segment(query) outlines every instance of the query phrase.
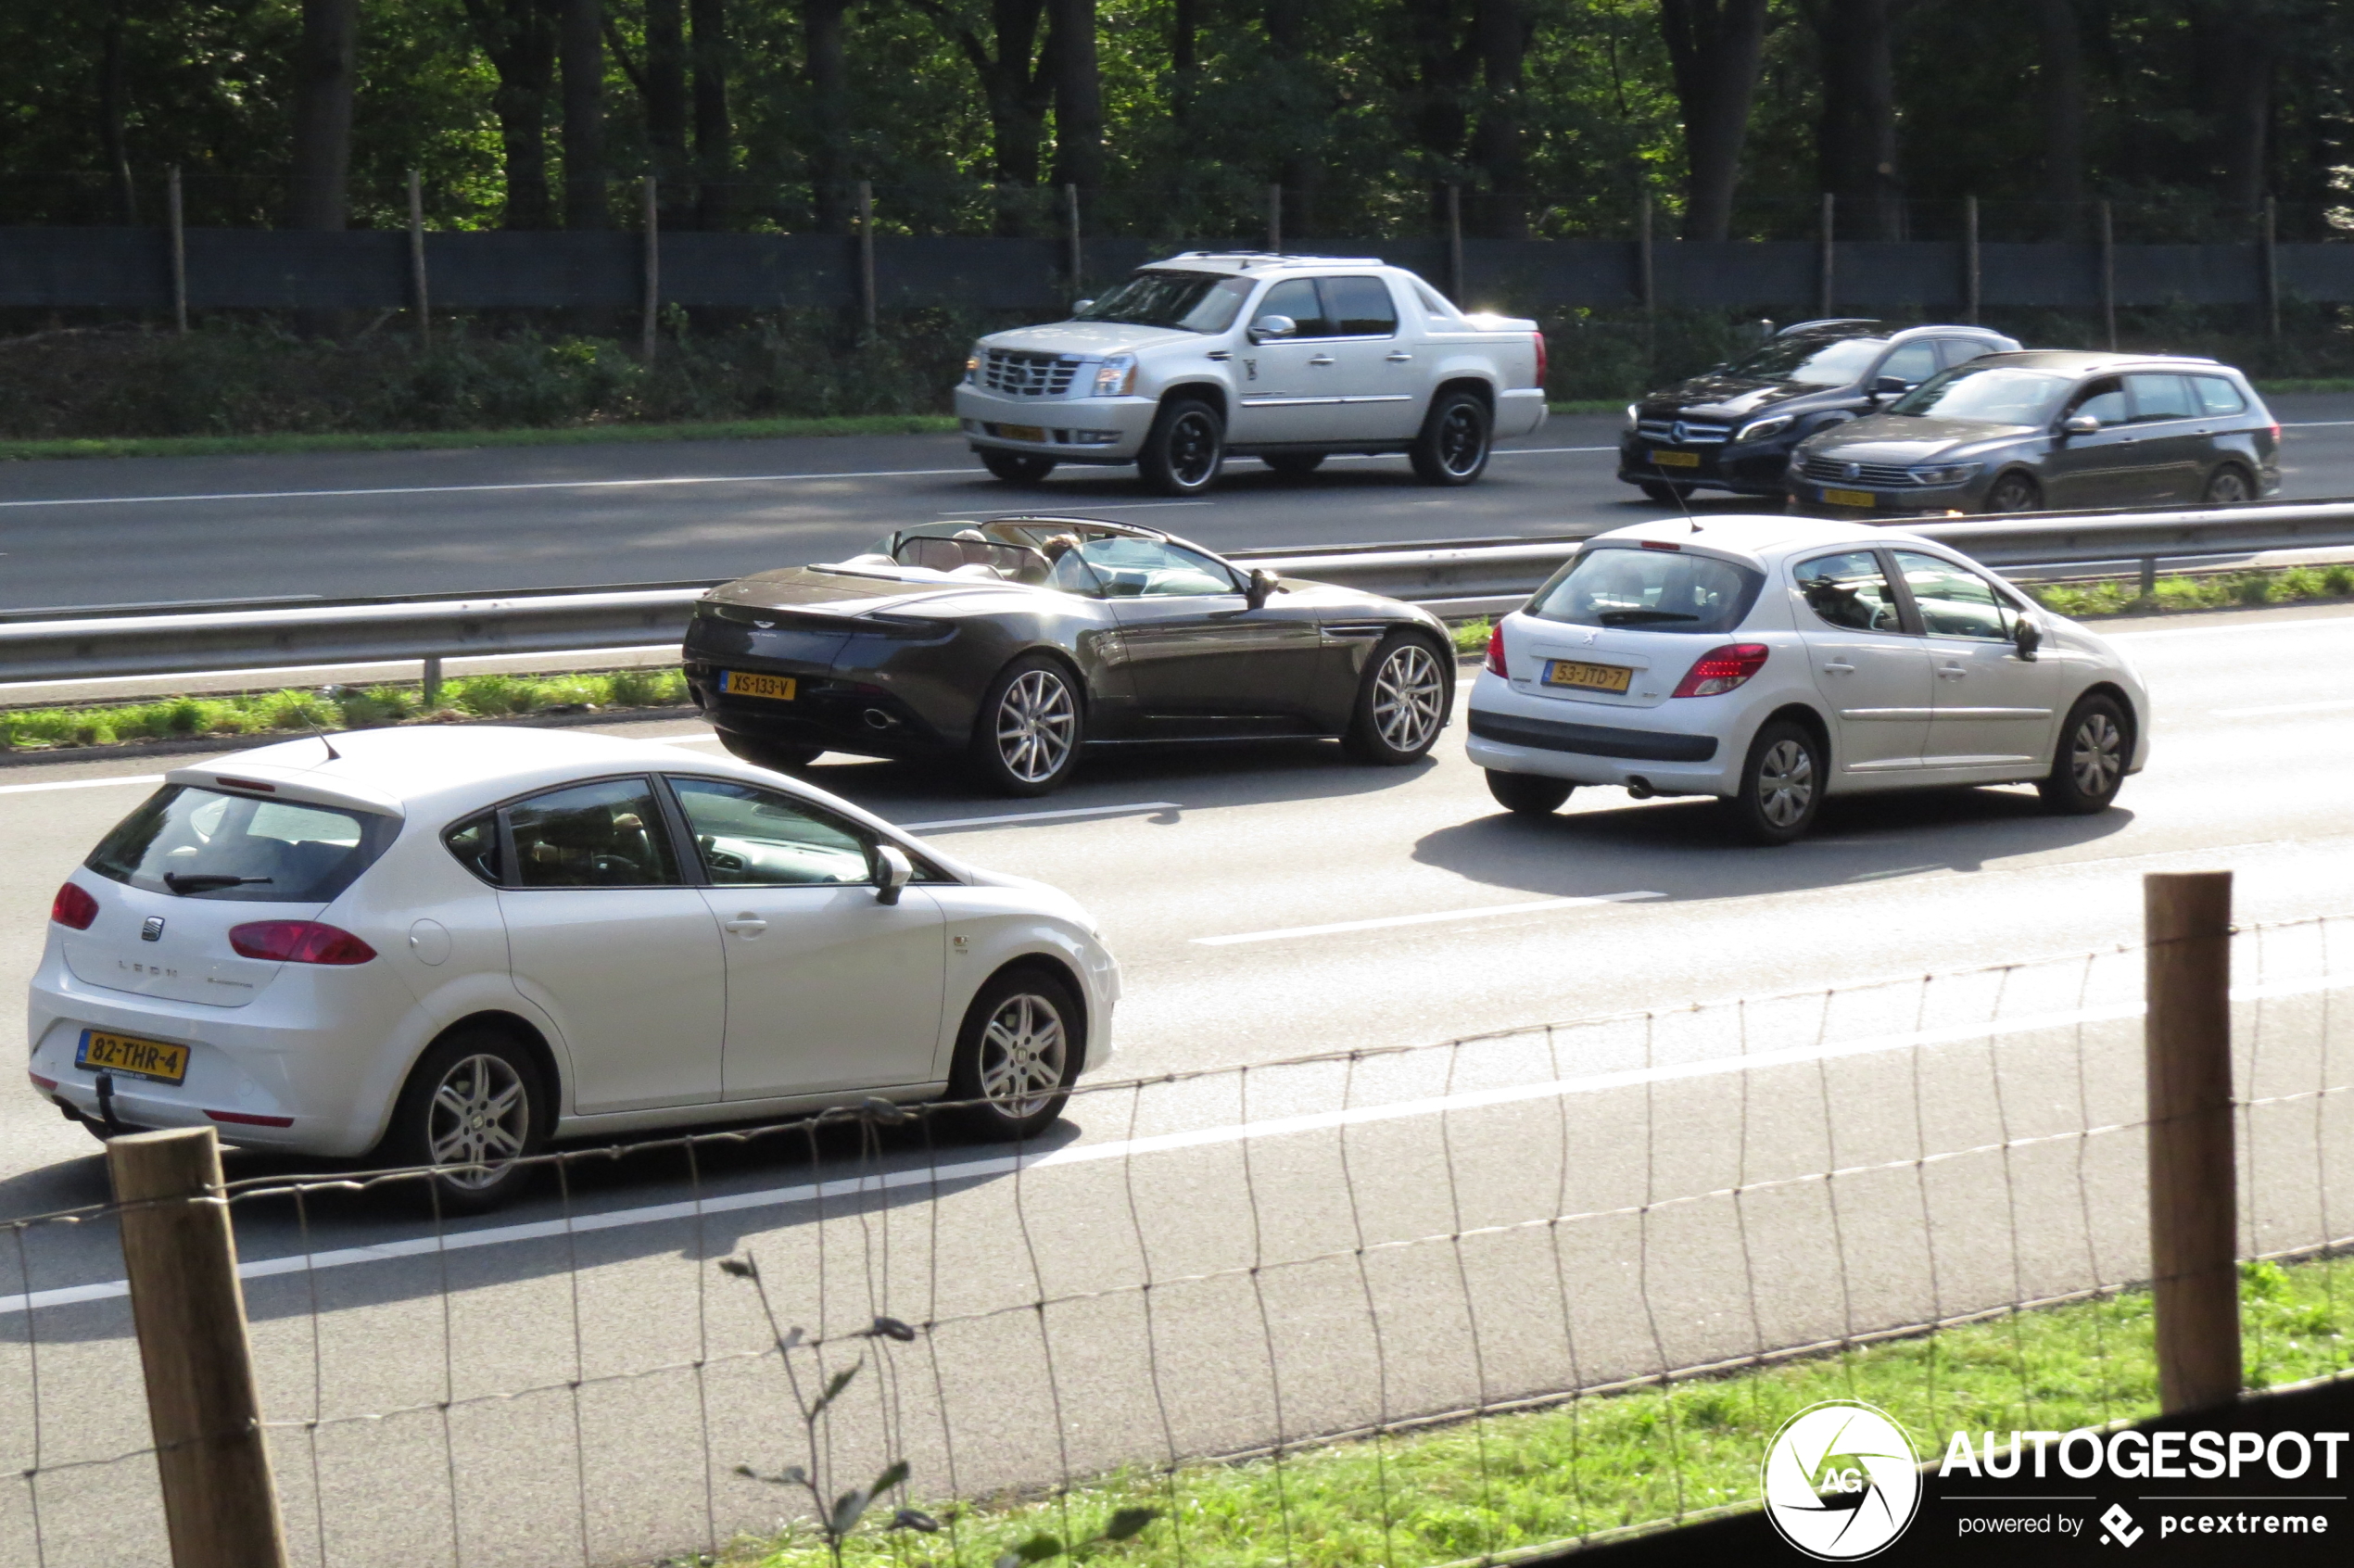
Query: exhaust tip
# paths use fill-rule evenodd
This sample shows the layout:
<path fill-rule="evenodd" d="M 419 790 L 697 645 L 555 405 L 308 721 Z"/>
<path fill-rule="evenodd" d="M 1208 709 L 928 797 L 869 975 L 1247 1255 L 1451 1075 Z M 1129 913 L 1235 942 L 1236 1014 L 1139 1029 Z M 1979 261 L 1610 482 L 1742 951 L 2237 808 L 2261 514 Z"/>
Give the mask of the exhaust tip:
<path fill-rule="evenodd" d="M 900 727 L 901 721 L 898 717 L 880 709 L 869 708 L 863 712 L 863 721 L 869 728 L 880 731 L 895 729 Z"/>
<path fill-rule="evenodd" d="M 1649 780 L 1639 776 L 1629 777 L 1625 786 L 1631 797 L 1638 801 L 1652 798 L 1657 792 Z"/>

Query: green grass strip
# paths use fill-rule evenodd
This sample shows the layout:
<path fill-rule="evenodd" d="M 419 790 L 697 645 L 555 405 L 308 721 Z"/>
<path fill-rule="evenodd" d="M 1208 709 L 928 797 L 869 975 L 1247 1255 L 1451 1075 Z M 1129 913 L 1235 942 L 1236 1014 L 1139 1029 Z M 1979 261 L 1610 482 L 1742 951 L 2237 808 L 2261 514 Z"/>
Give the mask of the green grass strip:
<path fill-rule="evenodd" d="M 138 702 L 0 711 L 0 750 L 16 751 L 104 746 L 133 740 L 307 733 L 402 724 L 513 716 L 541 712 L 674 706 L 689 701 L 683 674 L 677 668 L 652 667 L 599 674 L 517 675 L 491 674 L 460 677 L 444 682 L 438 708 L 427 713 L 417 684 L 291 689 L 214 697 L 175 696 Z"/>
<path fill-rule="evenodd" d="M 1547 1410 L 1292 1452 L 1280 1464 L 1281 1504 L 1290 1528 L 1278 1530 L 1278 1466 L 1272 1461 L 1185 1465 L 1171 1476 L 1133 1471 L 1098 1478 L 1064 1498 L 986 1502 L 963 1508 L 954 1530 L 916 1542 L 920 1561 L 985 1567 L 1001 1552 L 1040 1533 L 1089 1535 L 1117 1508 L 1153 1507 L 1169 1512 L 1134 1540 L 1080 1552 L 1101 1562 L 1191 1568 L 1414 1568 L 1543 1545 L 1756 1501 L 1758 1468 L 1772 1433 L 1795 1411 L 1825 1398 L 1861 1398 L 1883 1408 L 1909 1429 L 1927 1461 L 1940 1458 L 1951 1432 L 2062 1431 L 2145 1417 L 2157 1411 L 2150 1297 L 2140 1292 L 2036 1310 L 1753 1371 L 1579 1400 Z M 2260 1388 L 2347 1372 L 2347 1332 L 2354 1327 L 2354 1258 L 2285 1267 L 2261 1262 L 2243 1267 L 2243 1329 L 2249 1387 Z M 829 1554 L 805 1519 L 775 1540 L 741 1543 L 722 1562 L 769 1568 L 824 1568 Z M 911 1536 L 867 1534 L 847 1542 L 846 1561 L 862 1568 L 903 1568 Z M 803 1455 L 742 1455 L 764 1471 Z"/>
<path fill-rule="evenodd" d="M 169 457 L 594 445 L 645 442 L 950 433 L 959 428 L 954 417 L 928 415 L 864 415 L 650 424 L 601 424 L 566 427 L 431 432 L 348 433 L 24 440 L 0 441 L 0 461 L 93 458 Z"/>
<path fill-rule="evenodd" d="M 2354 563 L 2159 577 L 2150 596 L 2142 595 L 2138 578 L 2069 584 L 2019 584 L 2048 609 L 2077 619 L 2130 613 L 2212 610 L 2347 600 L 2354 595 Z"/>

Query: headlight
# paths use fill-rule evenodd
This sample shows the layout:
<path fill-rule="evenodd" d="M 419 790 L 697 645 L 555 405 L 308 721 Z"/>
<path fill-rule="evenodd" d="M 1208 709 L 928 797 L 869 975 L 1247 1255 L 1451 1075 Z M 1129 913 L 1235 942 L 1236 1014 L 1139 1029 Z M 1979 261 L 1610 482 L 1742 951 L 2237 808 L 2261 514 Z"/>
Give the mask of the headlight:
<path fill-rule="evenodd" d="M 977 342 L 969 350 L 966 363 L 964 380 L 968 385 L 978 382 L 982 349 Z"/>
<path fill-rule="evenodd" d="M 1982 463 L 1969 462 L 1956 464 L 1916 466 L 1909 469 L 1908 473 L 1917 483 L 1928 486 L 1939 486 L 1961 483 L 1975 475 L 1983 467 Z"/>
<path fill-rule="evenodd" d="M 1129 395 L 1133 392 L 1138 373 L 1138 363 L 1134 355 L 1122 353 L 1110 356 L 1097 366 L 1091 393 L 1098 397 L 1117 397 Z"/>
<path fill-rule="evenodd" d="M 1782 415 L 1753 421 L 1740 428 L 1733 436 L 1736 443 L 1762 439 L 1780 433 L 1791 424 L 1795 416 Z"/>
<path fill-rule="evenodd" d="M 1630 403 L 1626 409 L 1626 429 L 1629 431 L 1636 429 L 1639 422 L 1639 408 L 1637 404 Z"/>

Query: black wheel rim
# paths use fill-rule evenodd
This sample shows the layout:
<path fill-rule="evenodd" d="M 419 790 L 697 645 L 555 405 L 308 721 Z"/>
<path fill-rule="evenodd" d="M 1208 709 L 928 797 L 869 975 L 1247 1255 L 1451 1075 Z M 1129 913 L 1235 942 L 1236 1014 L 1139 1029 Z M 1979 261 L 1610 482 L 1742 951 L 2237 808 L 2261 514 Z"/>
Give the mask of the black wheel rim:
<path fill-rule="evenodd" d="M 2012 478 L 1998 483 L 1990 498 L 1990 510 L 1996 512 L 2022 512 L 2030 509 L 2035 497 L 2031 487 L 2022 480 Z"/>
<path fill-rule="evenodd" d="M 1206 482 L 1215 468 L 1218 453 L 1218 435 L 1209 416 L 1196 411 L 1180 416 L 1171 428 L 1168 444 L 1170 471 L 1180 484 L 1191 488 Z"/>
<path fill-rule="evenodd" d="M 1460 403 L 1449 410 L 1443 418 L 1437 436 L 1437 450 L 1441 465 L 1449 475 L 1461 476 L 1474 471 L 1484 458 L 1486 442 L 1483 425 L 1478 410 L 1472 405 Z"/>
<path fill-rule="evenodd" d="M 2227 470 L 2218 474 L 2210 483 L 2207 499 L 2211 502 L 2227 505 L 2244 502 L 2248 499 L 2248 488 L 2245 480 L 2236 471 Z"/>

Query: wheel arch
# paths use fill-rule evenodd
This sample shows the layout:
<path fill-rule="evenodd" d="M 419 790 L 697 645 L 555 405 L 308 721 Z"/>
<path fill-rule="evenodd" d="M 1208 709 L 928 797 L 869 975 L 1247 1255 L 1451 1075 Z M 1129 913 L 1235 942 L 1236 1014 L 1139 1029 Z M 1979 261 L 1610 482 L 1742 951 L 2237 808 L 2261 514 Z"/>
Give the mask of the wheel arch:
<path fill-rule="evenodd" d="M 1426 410 L 1436 407 L 1439 400 L 1453 392 L 1462 391 L 1472 393 L 1485 405 L 1492 419 L 1496 404 L 1496 388 L 1486 375 L 1456 372 L 1445 374 L 1433 389 Z"/>
<path fill-rule="evenodd" d="M 2117 704 L 2124 717 L 2126 726 L 2126 753 L 2129 765 L 2139 744 L 2142 718 L 2130 693 L 2113 681 L 2104 678 L 2091 683 L 2080 691 L 2061 718 L 2061 726 L 2065 727 L 2068 715 L 2087 698 L 2097 695 L 2107 697 Z M 2054 743 L 2056 749 L 2060 740 L 2056 733 Z"/>
<path fill-rule="evenodd" d="M 1813 737 L 1824 759 L 1827 789 L 1830 779 L 1836 777 L 1837 762 L 1832 733 L 1829 723 L 1809 702 L 1791 701 L 1781 704 L 1767 714 L 1752 732 L 1750 744 L 1754 746 L 1756 735 L 1774 723 L 1787 720 L 1807 729 Z"/>
<path fill-rule="evenodd" d="M 543 1032 L 533 1023 L 515 1012 L 498 1008 L 482 1008 L 462 1016 L 435 1032 L 410 1064 L 403 1084 L 424 1056 L 461 1030 L 480 1027 L 504 1035 L 528 1056 L 552 1093 L 557 1113 L 551 1122 L 562 1119 L 566 1085 L 557 1056 Z"/>
<path fill-rule="evenodd" d="M 1230 423 L 1231 413 L 1226 387 L 1213 380 L 1189 381 L 1177 382 L 1164 388 L 1159 393 L 1156 407 L 1156 418 L 1175 400 L 1183 399 L 1198 400 L 1209 404 L 1223 423 Z"/>
<path fill-rule="evenodd" d="M 1006 977 L 1024 973 L 1039 973 L 1056 980 L 1067 990 L 1079 1011 L 1076 1025 L 1080 1043 L 1079 1061 L 1069 1076 L 1074 1080 L 1095 1056 L 1092 1017 L 1084 981 L 1063 955 L 1052 951 L 1032 949 L 1008 956 L 997 965 L 972 993 L 975 998 Z"/>

